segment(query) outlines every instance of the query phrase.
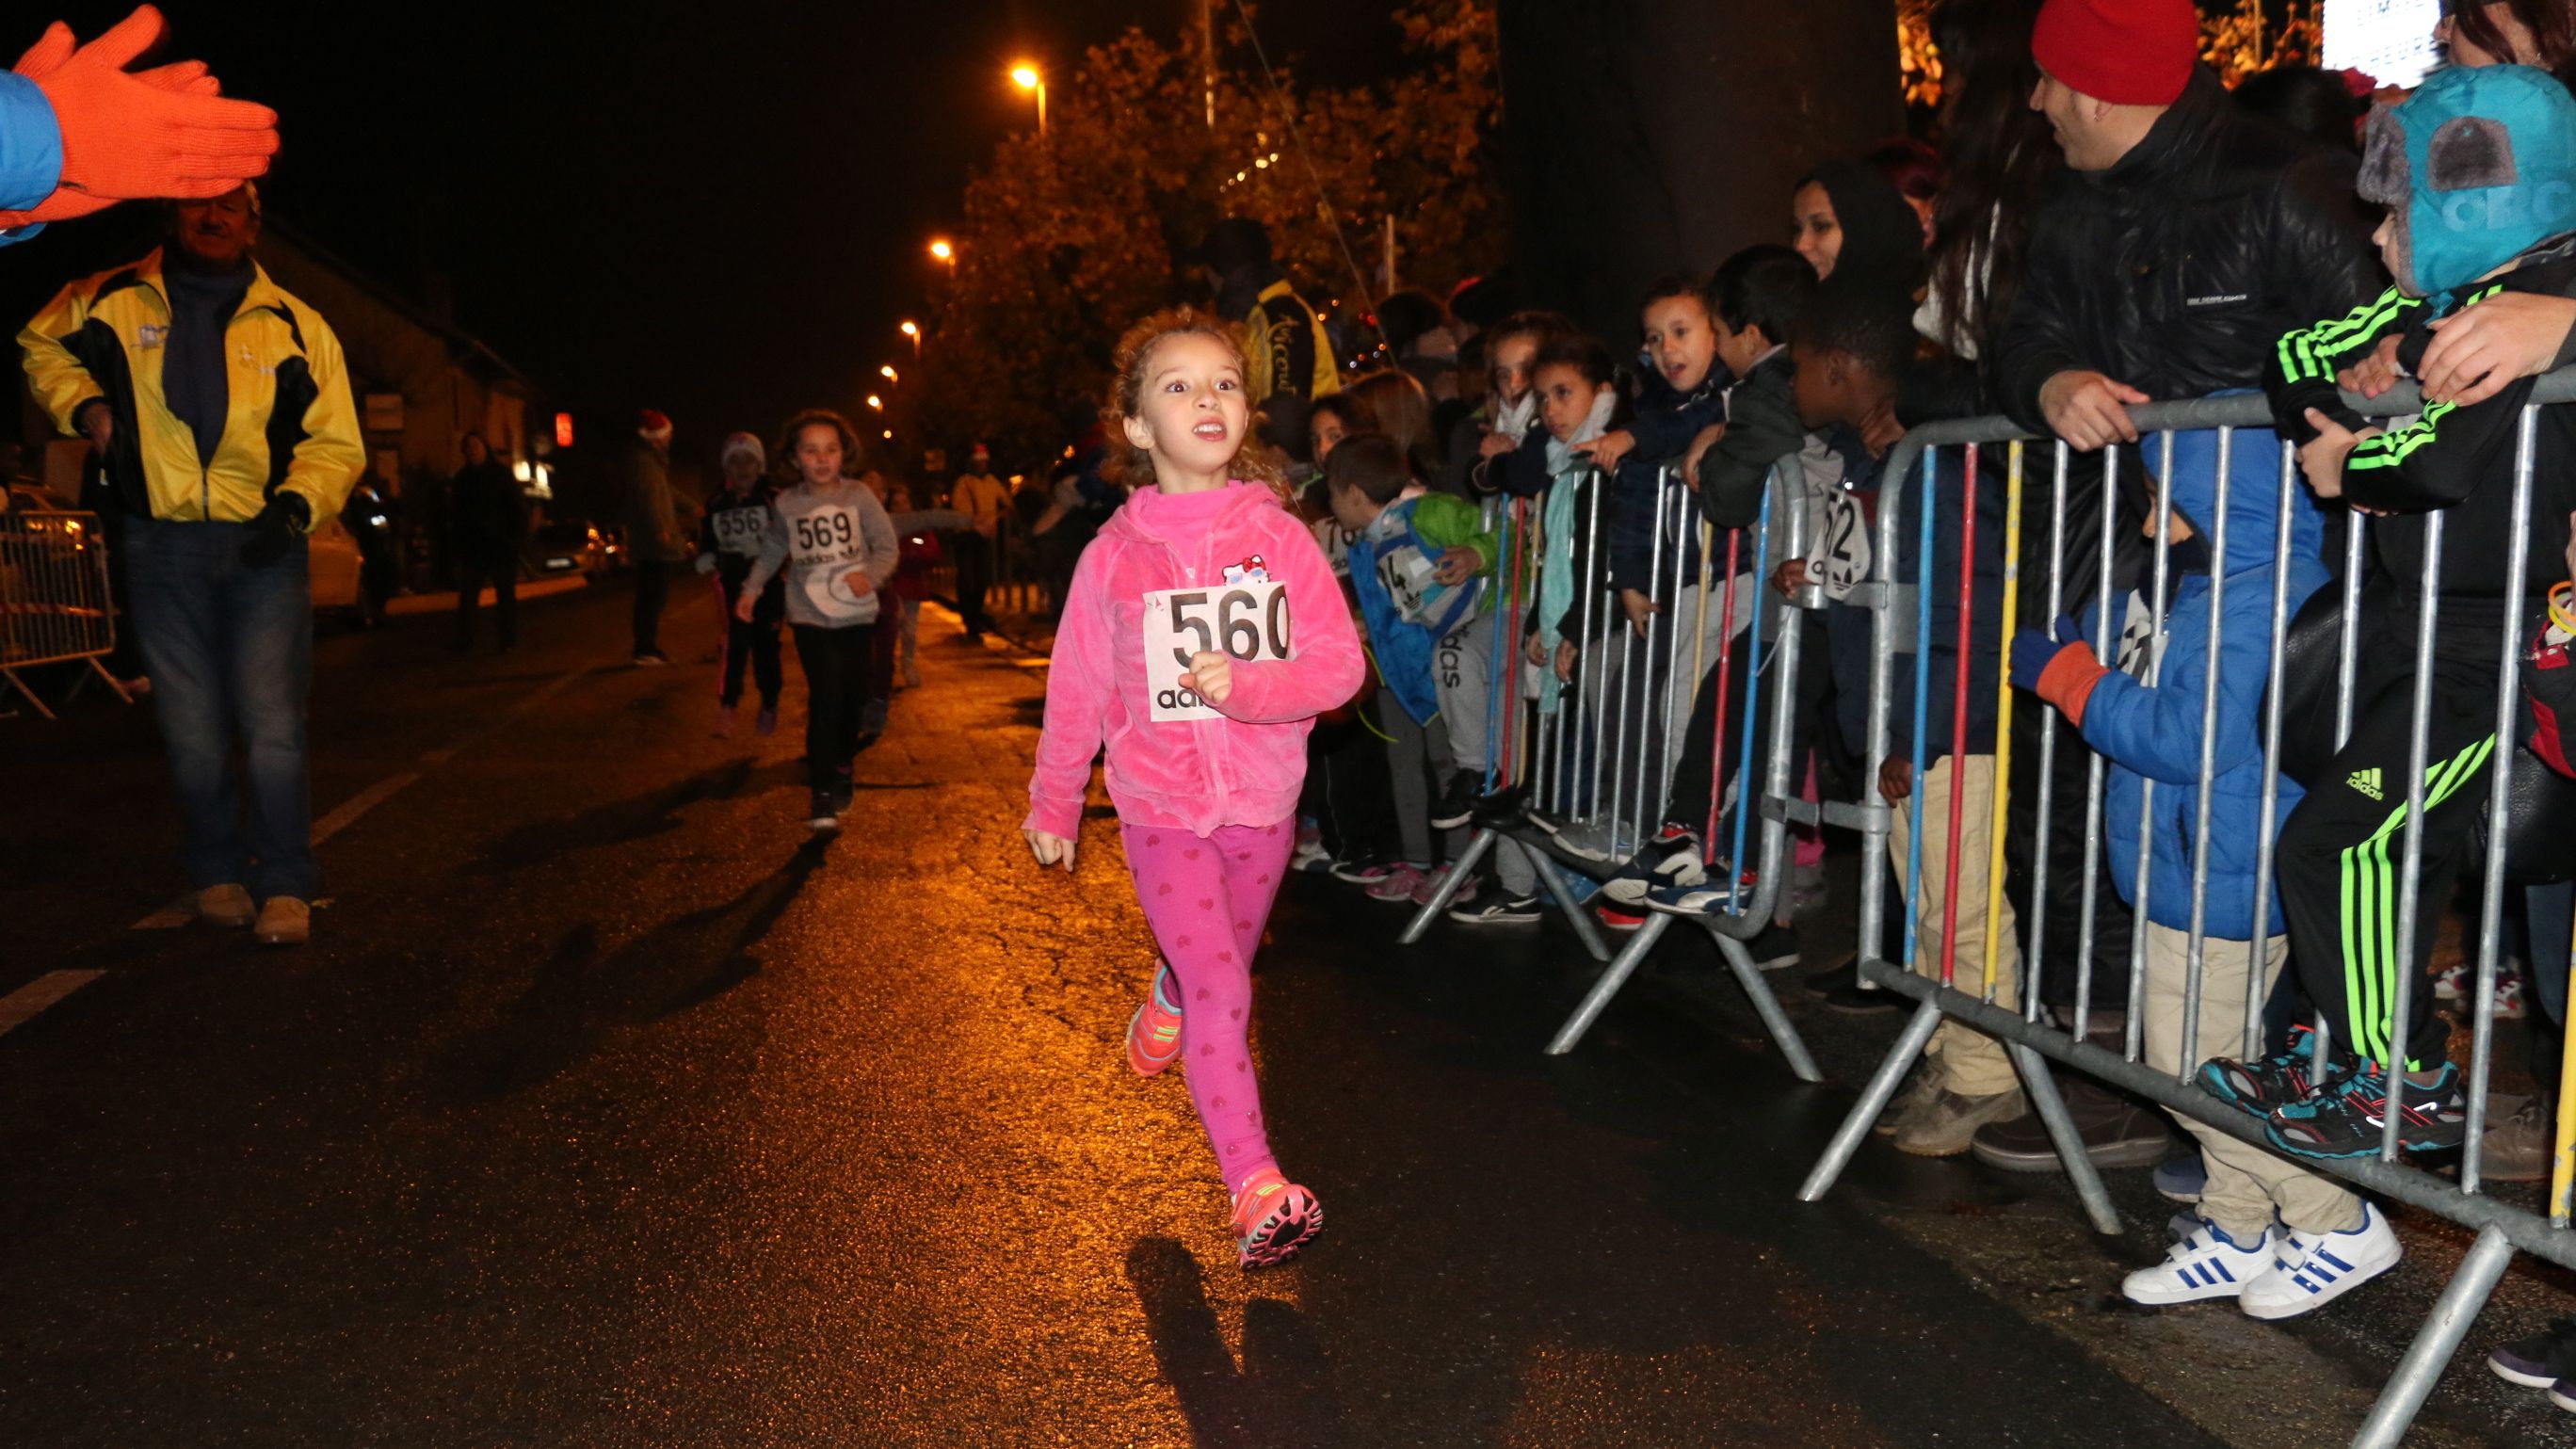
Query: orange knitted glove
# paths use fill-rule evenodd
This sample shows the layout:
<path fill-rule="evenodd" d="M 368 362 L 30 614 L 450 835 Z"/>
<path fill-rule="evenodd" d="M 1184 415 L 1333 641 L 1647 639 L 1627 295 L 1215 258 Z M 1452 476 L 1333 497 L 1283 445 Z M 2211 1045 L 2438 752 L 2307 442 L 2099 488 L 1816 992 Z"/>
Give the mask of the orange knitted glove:
<path fill-rule="evenodd" d="M 2041 698 L 2057 706 L 2078 729 L 2082 727 L 2083 714 L 2090 695 L 2109 670 L 2099 662 L 2089 643 L 2078 642 L 2064 645 L 2041 671 L 2033 691 Z"/>
<path fill-rule="evenodd" d="M 133 73 L 124 68 L 165 33 L 163 17 L 146 4 L 87 46 L 76 45 L 68 28 L 57 23 L 21 58 L 16 71 L 34 81 L 53 107 L 62 138 L 63 170 L 57 193 L 21 219 L 44 222 L 85 214 L 118 200 L 155 197 L 200 198 L 222 195 L 266 171 L 278 144 L 275 113 L 263 105 L 221 98 L 219 85 L 199 62 L 182 62 Z"/>

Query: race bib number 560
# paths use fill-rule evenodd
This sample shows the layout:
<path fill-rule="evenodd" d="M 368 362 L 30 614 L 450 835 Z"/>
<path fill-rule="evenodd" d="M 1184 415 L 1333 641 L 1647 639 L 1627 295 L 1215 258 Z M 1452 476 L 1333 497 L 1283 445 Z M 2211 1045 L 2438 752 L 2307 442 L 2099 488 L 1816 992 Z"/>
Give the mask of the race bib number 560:
<path fill-rule="evenodd" d="M 1198 652 L 1222 652 L 1239 661 L 1285 661 L 1290 645 L 1289 605 L 1283 581 L 1269 580 L 1217 586 L 1153 591 L 1145 594 L 1142 631 L 1149 719 L 1156 722 L 1218 719 L 1222 714 L 1178 683 Z"/>

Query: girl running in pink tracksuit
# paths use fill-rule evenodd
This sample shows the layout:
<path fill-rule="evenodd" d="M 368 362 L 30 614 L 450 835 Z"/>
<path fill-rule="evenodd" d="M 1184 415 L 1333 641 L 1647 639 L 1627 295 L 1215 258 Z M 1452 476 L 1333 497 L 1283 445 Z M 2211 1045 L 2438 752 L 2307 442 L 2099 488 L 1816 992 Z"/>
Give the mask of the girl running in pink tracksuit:
<path fill-rule="evenodd" d="M 1040 864 L 1071 869 L 1092 759 L 1106 744 L 1106 779 L 1137 894 L 1165 961 L 1129 1028 L 1129 1064 L 1148 1076 L 1183 1058 L 1189 1090 L 1228 1189 L 1242 1267 L 1285 1261 L 1322 1227 L 1320 1204 L 1279 1170 L 1265 1134 L 1249 1043 L 1250 966 L 1295 840 L 1294 820 L 1312 717 L 1349 700 L 1361 683 L 1362 655 L 1338 586 L 1311 533 L 1280 502 L 1276 458 L 1252 439 L 1244 360 L 1230 326 L 1183 308 L 1150 316 L 1121 339 L 1106 419 L 1125 436 L 1119 481 L 1139 485 L 1079 559 L 1056 638 L 1025 834 Z"/>

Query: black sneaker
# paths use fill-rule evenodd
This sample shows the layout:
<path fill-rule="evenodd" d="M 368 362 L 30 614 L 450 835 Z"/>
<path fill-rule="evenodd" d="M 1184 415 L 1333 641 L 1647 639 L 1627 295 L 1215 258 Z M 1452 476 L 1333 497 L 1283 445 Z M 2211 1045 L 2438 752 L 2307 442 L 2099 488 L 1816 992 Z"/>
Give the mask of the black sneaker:
<path fill-rule="evenodd" d="M 1454 772 L 1438 798 L 1432 803 L 1430 823 L 1432 828 L 1445 830 L 1464 826 L 1473 819 L 1476 804 L 1483 791 L 1483 772 L 1461 769 Z"/>
<path fill-rule="evenodd" d="M 1631 907 L 1642 904 L 1655 888 L 1670 886 L 1698 886 L 1708 878 L 1697 833 L 1685 826 L 1667 823 L 1619 869 L 1604 880 L 1598 894 L 1604 899 Z"/>
<path fill-rule="evenodd" d="M 837 830 L 839 825 L 837 800 L 838 790 L 829 787 L 811 790 L 808 823 L 810 829 L 818 833 Z"/>
<path fill-rule="evenodd" d="M 1796 966 L 1801 959 L 1799 939 L 1794 929 L 1782 926 L 1774 922 L 1745 944 L 1757 970 L 1766 972 Z"/>
<path fill-rule="evenodd" d="M 1535 924 L 1541 920 L 1542 912 L 1538 898 L 1534 895 L 1506 896 L 1498 891 L 1479 900 L 1452 908 L 1448 913 L 1450 918 L 1463 924 Z"/>
<path fill-rule="evenodd" d="M 2267 1137 L 2273 1145 L 2300 1155 L 2323 1158 L 2358 1158 L 2376 1154 L 2381 1149 L 2383 1127 L 2389 1107 L 2386 1077 L 2378 1064 L 2368 1064 L 2307 1099 L 2277 1107 L 2267 1119 Z M 2460 1148 L 2465 1135 L 2466 1107 L 2457 1066 L 2446 1061 L 2435 1082 L 2417 1085 L 2399 1076 L 2399 1146 L 2410 1152 L 2439 1152 Z"/>
<path fill-rule="evenodd" d="M 1392 873 L 1393 865 L 1372 851 L 1356 850 L 1330 863 L 1327 871 L 1334 879 L 1357 885 L 1375 885 Z"/>
<path fill-rule="evenodd" d="M 1471 818 L 1474 825 L 1484 829 L 1507 830 L 1524 823 L 1527 818 L 1527 788 L 1523 785 L 1511 785 L 1482 796 L 1475 802 Z"/>
<path fill-rule="evenodd" d="M 2530 1388 L 2547 1388 L 2561 1378 L 2576 1377 L 2576 1317 L 2563 1317 L 2553 1320 L 2546 1330 L 2502 1345 L 2491 1351 L 2486 1360 L 2491 1370 L 2506 1381 Z"/>
<path fill-rule="evenodd" d="M 2202 1064 L 2195 1077 L 2198 1084 L 2213 1096 L 2251 1115 L 2266 1118 L 2278 1107 L 2305 1100 L 2322 1087 L 2330 1087 L 2351 1073 L 2359 1063 L 2349 1052 L 2332 1051 L 2323 1076 L 2317 1075 L 2314 1060 L 2314 1036 L 2310 1027 L 2295 1027 L 2288 1050 L 2250 1061 L 2216 1057 Z"/>

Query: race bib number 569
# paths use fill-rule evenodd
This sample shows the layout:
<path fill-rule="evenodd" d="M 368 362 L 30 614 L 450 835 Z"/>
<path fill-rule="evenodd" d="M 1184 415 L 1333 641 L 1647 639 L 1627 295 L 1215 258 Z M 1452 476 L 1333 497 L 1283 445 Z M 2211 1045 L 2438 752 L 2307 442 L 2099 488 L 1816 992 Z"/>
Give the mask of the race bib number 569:
<path fill-rule="evenodd" d="M 1178 683 L 1198 652 L 1222 652 L 1240 661 L 1285 661 L 1290 645 L 1289 605 L 1283 581 L 1269 580 L 1217 586 L 1153 591 L 1145 594 L 1142 631 L 1149 719 L 1159 722 L 1218 719 L 1222 714 Z"/>

